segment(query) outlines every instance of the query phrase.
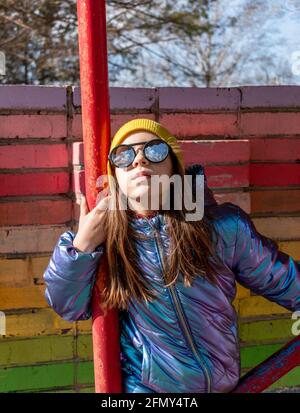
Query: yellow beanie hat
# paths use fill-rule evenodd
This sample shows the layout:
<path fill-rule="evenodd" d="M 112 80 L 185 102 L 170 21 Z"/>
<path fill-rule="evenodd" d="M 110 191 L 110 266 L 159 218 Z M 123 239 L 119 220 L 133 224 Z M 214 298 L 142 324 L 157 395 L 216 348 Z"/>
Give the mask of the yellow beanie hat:
<path fill-rule="evenodd" d="M 176 138 L 165 128 L 157 122 L 146 118 L 138 118 L 130 121 L 124 124 L 115 134 L 111 142 L 110 151 L 118 145 L 122 143 L 128 134 L 137 131 L 148 131 L 156 135 L 163 140 L 169 144 L 174 154 L 183 168 L 184 170 L 184 162 L 182 152 Z M 112 172 L 110 162 L 109 160 L 107 163 L 107 174 L 112 177 Z"/>

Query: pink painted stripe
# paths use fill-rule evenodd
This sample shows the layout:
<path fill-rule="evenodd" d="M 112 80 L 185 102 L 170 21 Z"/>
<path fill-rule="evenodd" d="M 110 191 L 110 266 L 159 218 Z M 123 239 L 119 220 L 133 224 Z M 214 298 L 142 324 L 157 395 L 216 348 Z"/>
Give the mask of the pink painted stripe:
<path fill-rule="evenodd" d="M 200 141 L 179 141 L 181 147 L 183 152 L 184 158 L 186 164 L 199 163 L 206 165 L 210 163 L 231 163 L 248 162 L 250 157 L 249 140 L 202 140 Z"/>
<path fill-rule="evenodd" d="M 67 199 L 63 200 L 38 200 L 7 202 L 0 203 L 0 226 L 27 225 L 33 225 L 35 224 L 40 225 L 63 224 L 69 222 L 72 217 L 72 203 L 71 199 Z"/>
<path fill-rule="evenodd" d="M 0 151 L 0 168 L 6 169 L 29 168 L 68 167 L 68 154 L 66 144 L 56 144 L 54 145 L 15 145 L 1 146 Z"/>

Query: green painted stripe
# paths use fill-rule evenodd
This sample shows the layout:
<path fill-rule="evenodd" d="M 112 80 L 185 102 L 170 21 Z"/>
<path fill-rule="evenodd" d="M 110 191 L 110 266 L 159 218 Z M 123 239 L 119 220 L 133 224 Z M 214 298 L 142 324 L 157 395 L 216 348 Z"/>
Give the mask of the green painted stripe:
<path fill-rule="evenodd" d="M 39 366 L 21 367 L 4 369 L 0 369 L 0 392 L 24 392 L 28 391 L 33 392 L 45 390 L 46 392 L 73 393 L 81 392 L 86 393 L 94 393 L 93 380 L 93 362 L 81 362 L 76 366 L 72 363 L 64 363 Z M 300 367 L 298 367 L 273 384 L 269 389 L 277 389 L 283 387 L 295 387 L 300 385 Z M 261 355 L 267 354 L 268 351 L 273 352 L 270 345 L 263 348 L 256 347 Z M 77 369 L 77 384 L 86 386 L 76 390 L 74 384 L 74 374 Z M 252 348 L 252 353 L 255 351 Z"/>
<path fill-rule="evenodd" d="M 75 363 L 62 363 L 34 366 L 22 367 L 4 368 L 0 369 L 0 392 L 22 391 L 31 390 L 40 390 L 58 387 L 71 386 L 76 382 L 80 384 L 87 384 L 91 385 L 94 383 L 93 374 L 93 362 L 79 362 L 75 367 Z M 77 380 L 75 380 L 75 374 L 77 374 Z"/>
<path fill-rule="evenodd" d="M 31 365 L 37 363 L 47 362 L 72 359 L 73 357 L 73 342 L 74 340 L 72 336 L 45 336 L 47 337 L 16 340 L 4 340 L 0 341 L 0 366 L 10 367 L 10 366 L 23 364 Z"/>
<path fill-rule="evenodd" d="M 94 367 L 93 362 L 79 362 L 77 366 L 77 383 L 80 384 L 90 383 L 94 383 Z"/>
<path fill-rule="evenodd" d="M 241 342 L 248 343 L 246 342 L 258 343 L 263 341 L 278 340 L 287 340 L 294 338 L 292 334 L 291 330 L 294 320 L 288 319 L 279 319 L 275 320 L 261 321 L 246 323 L 241 323 L 239 327 L 239 334 Z"/>
<path fill-rule="evenodd" d="M 0 340 L 0 362 L 5 368 L 0 369 L 0 392 L 17 391 L 31 391 L 44 389 L 51 392 L 94 392 L 94 370 L 92 361 L 79 361 L 73 360 L 73 347 L 75 338 L 68 336 L 48 336 L 39 338 L 15 340 Z M 251 338 L 255 337 L 257 340 L 278 338 L 285 335 L 291 324 L 291 320 L 281 319 L 242 324 L 240 328 L 242 338 Z M 253 368 L 279 349 L 284 344 L 265 344 L 245 347 L 241 347 L 241 365 L 243 370 Z M 77 337 L 77 349 L 79 359 L 91 360 L 93 356 L 91 334 L 82 334 Z M 277 382 L 275 386 L 299 386 L 300 376 L 296 377 L 294 372 L 291 372 Z M 37 363 L 71 359 L 72 361 L 65 363 L 56 363 L 33 366 L 32 363 Z M 73 390 L 74 382 L 81 386 L 90 384 L 82 389 Z M 9 367 L 13 365 L 31 363 L 28 367 Z M 287 337 L 287 341 L 293 337 Z M 77 374 L 77 380 L 73 379 Z M 62 387 L 66 389 L 56 389 Z"/>
<path fill-rule="evenodd" d="M 74 367 L 73 363 L 62 363 L 59 364 L 35 366 L 0 369 L 0 392 L 6 392 L 23 390 L 46 389 L 50 387 L 61 387 L 73 384 L 74 371 Z"/>
<path fill-rule="evenodd" d="M 252 368 L 256 366 L 266 359 L 275 352 L 283 346 L 284 345 L 278 344 L 269 344 L 271 345 L 254 346 L 241 348 L 241 367 L 244 368 Z"/>
<path fill-rule="evenodd" d="M 4 339 L 0 341 L 0 367 L 8 367 L 24 365 L 32 365 L 36 363 L 43 363 L 72 360 L 74 358 L 73 347 L 75 344 L 75 340 L 77 340 L 77 346 L 78 358 L 81 360 L 93 360 L 92 335 L 88 334 L 89 335 L 81 335 L 77 337 L 55 335 L 36 338 L 32 338 L 12 340 L 8 340 Z"/>

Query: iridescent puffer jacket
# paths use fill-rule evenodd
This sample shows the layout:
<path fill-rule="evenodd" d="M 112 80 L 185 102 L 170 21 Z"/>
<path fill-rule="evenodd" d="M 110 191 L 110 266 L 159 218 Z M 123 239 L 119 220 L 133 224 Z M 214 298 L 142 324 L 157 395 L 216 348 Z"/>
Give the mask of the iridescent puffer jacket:
<path fill-rule="evenodd" d="M 259 233 L 247 213 L 232 203 L 217 204 L 207 184 L 204 169 L 201 165 L 195 165 L 186 172 L 194 175 L 203 174 L 205 178 L 205 212 L 210 212 L 215 230 L 214 243 L 216 255 L 221 260 L 215 260 L 216 284 L 197 276 L 191 287 L 185 287 L 180 276 L 175 285 L 164 288 L 161 269 L 162 256 L 167 252 L 169 240 L 163 215 L 156 215 L 149 218 L 136 217 L 130 223 L 136 230 L 148 236 L 146 240 L 138 241 L 136 246 L 144 276 L 155 289 L 158 298 L 148 305 L 132 300 L 127 311 L 119 311 L 121 335 L 120 339 L 123 393 L 142 392 L 154 393 L 165 392 L 177 393 L 228 392 L 236 386 L 240 376 L 240 356 L 236 313 L 232 303 L 236 294 L 236 282 L 292 311 L 300 310 L 300 263 L 279 250 L 275 242 Z M 89 319 L 91 315 L 91 293 L 105 247 L 101 245 L 92 253 L 77 252 L 73 246 L 74 233 L 67 231 L 60 236 L 44 275 L 47 288 L 45 294 L 48 303 L 63 319 L 71 321 Z"/>

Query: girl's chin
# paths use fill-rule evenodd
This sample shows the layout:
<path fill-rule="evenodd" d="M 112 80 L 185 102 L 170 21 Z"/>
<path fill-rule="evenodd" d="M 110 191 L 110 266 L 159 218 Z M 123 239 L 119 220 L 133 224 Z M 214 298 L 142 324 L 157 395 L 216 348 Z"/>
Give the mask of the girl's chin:
<path fill-rule="evenodd" d="M 142 197 L 141 196 L 137 196 L 137 197 L 131 200 L 131 202 L 136 203 L 141 203 L 142 205 Z M 145 201 L 144 203 L 146 204 L 148 202 Z"/>
<path fill-rule="evenodd" d="M 134 200 L 138 198 L 138 197 L 142 199 L 142 198 L 147 199 L 148 197 L 148 192 L 149 194 L 148 188 L 145 189 L 139 188 L 139 190 L 134 191 L 128 196 L 129 198 Z"/>
<path fill-rule="evenodd" d="M 150 202 L 144 201 L 143 203 L 143 199 L 139 196 L 136 197 L 136 198 L 129 200 L 129 205 L 130 205 L 134 208 L 132 209 L 140 208 L 138 209 L 148 210 L 149 208 Z"/>

